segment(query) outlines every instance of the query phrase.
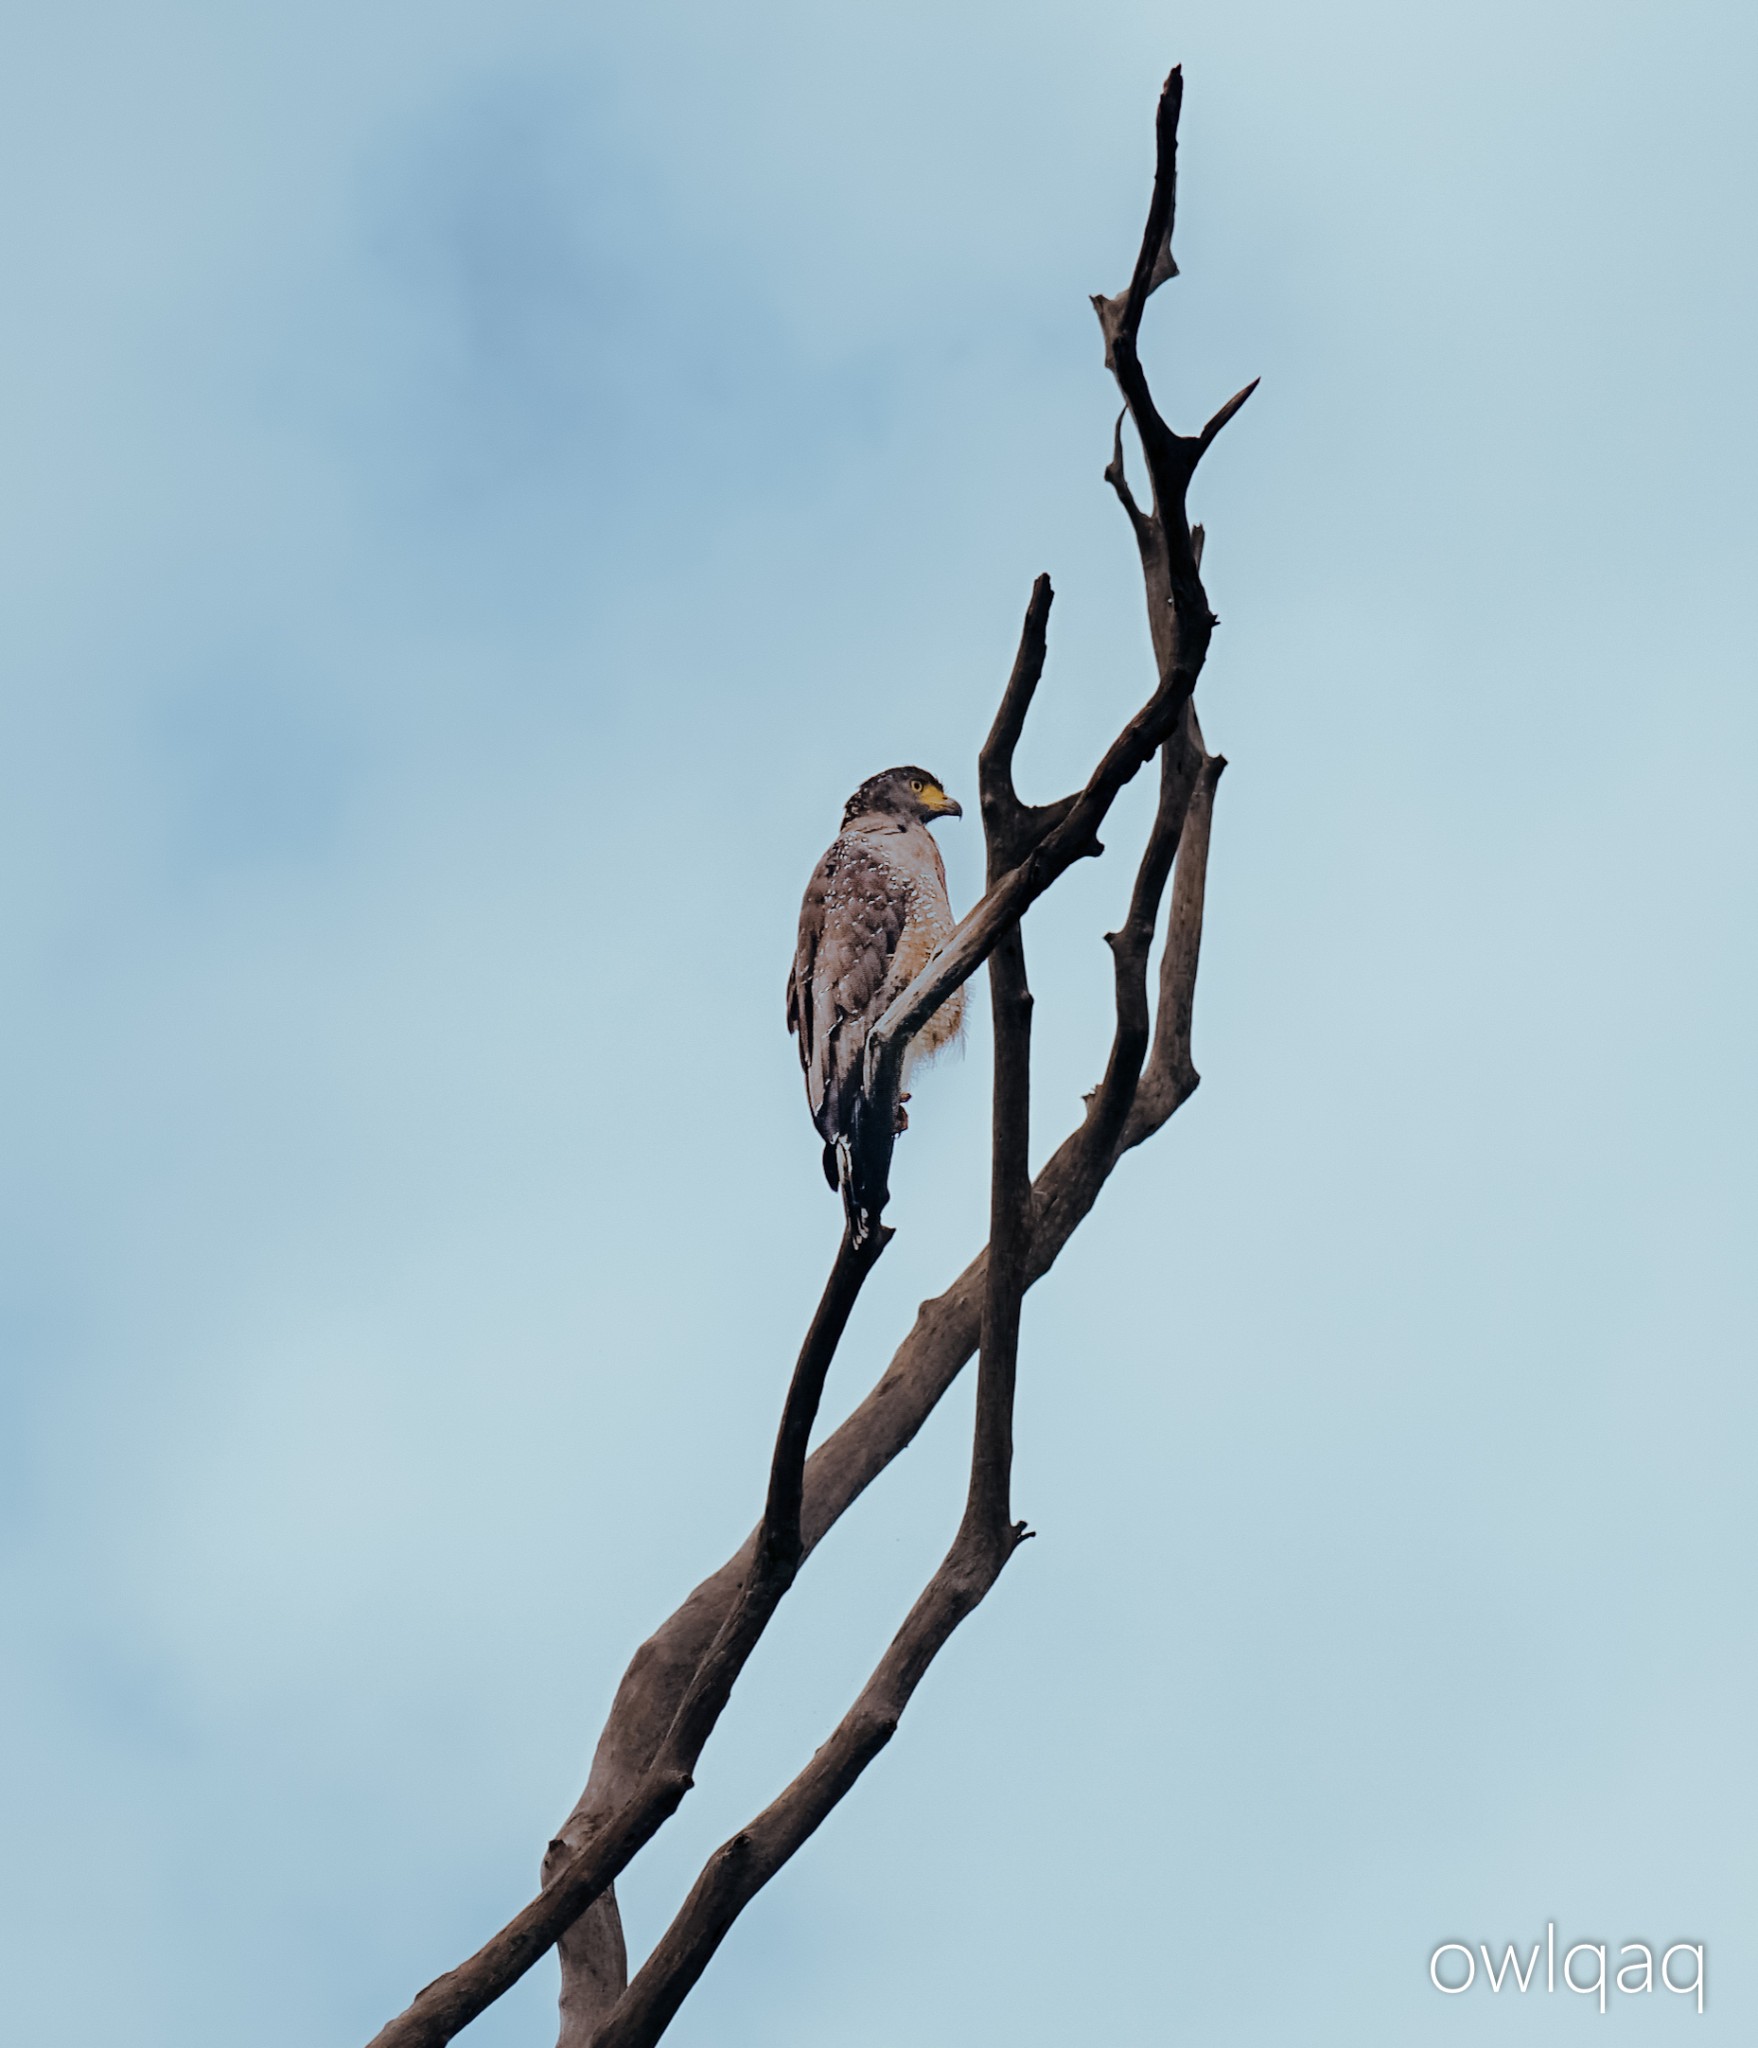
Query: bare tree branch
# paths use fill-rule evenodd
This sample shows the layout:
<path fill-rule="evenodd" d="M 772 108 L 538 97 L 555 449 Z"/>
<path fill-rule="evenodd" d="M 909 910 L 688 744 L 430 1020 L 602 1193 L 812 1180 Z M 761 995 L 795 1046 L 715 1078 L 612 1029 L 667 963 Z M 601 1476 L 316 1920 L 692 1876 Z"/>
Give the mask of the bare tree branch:
<path fill-rule="evenodd" d="M 1136 348 L 1146 298 L 1171 275 L 1180 77 L 1174 71 L 1159 103 L 1154 194 L 1130 286 L 1115 300 L 1095 299 L 1112 367 L 1147 462 L 1152 509 L 1138 506 L 1125 477 L 1120 420 L 1106 474 L 1130 521 L 1141 557 L 1157 674 L 1155 690 L 1113 741 L 1082 789 L 1047 806 L 1019 802 L 1012 761 L 1044 665 L 1049 579 L 1034 586 L 1016 662 L 978 766 L 989 861 L 985 895 L 870 1034 L 868 1080 L 882 1210 L 902 1054 L 934 1009 L 986 959 L 994 992 L 996 1039 L 991 1247 L 930 1303 L 867 1398 L 809 1459 L 805 1454 L 829 1365 L 861 1287 L 891 1232 L 844 1238 L 784 1403 L 762 1518 L 746 1543 L 634 1655 L 616 1694 L 581 1801 L 549 1848 L 540 1895 L 469 1961 L 432 1984 L 376 2038 L 372 2048 L 439 2048 L 559 1940 L 563 1970 L 561 2048 L 621 2048 L 655 2039 L 748 1898 L 792 1855 L 885 1743 L 932 1657 L 987 1591 L 1026 1532 L 1010 1520 L 1011 1443 L 1020 1301 L 1085 1217 L 1122 1153 L 1158 1129 L 1198 1085 L 1189 1043 L 1214 789 L 1224 762 L 1205 753 L 1191 698 L 1214 624 L 1200 578 L 1201 530 L 1190 528 L 1184 498 L 1198 460 L 1253 387 L 1228 400 L 1197 437 L 1173 435 L 1157 412 Z M 813 1547 L 915 1434 L 979 1343 L 982 1349 L 969 1498 L 953 1547 L 832 1739 L 762 1816 L 716 1853 L 666 1936 L 630 1987 L 612 1880 L 687 1794 L 698 1758 L 758 1638 Z M 1096 835 L 1120 789 L 1159 752 L 1160 798 L 1114 953 L 1116 1023 L 1110 1060 L 1082 1121 L 1032 1182 L 1028 1178 L 1030 1006 L 1019 919 L 1074 861 L 1102 852 Z M 1173 899 L 1149 1044 L 1148 961 L 1169 876 Z"/>
<path fill-rule="evenodd" d="M 890 1106 L 895 1104 L 907 1046 L 934 1012 L 984 961 L 1030 906 L 1076 861 L 1103 853 L 1096 834 L 1118 793 L 1165 742 L 1190 695 L 1195 669 L 1158 689 L 1113 742 L 1089 780 L 1054 825 L 993 883 L 920 975 L 902 991 L 869 1032 L 866 1047 L 866 1094 L 874 1106 L 868 1124 L 870 1155 L 862 1177 L 876 1215 L 884 1210 L 895 1127 Z"/>
<path fill-rule="evenodd" d="M 888 1387 L 901 1388 L 910 1374 L 920 1408 L 889 1455 L 903 1449 L 970 1353 L 933 1376 L 911 1370 L 929 1362 L 906 1357 L 932 1313 L 958 1297 L 967 1325 L 950 1335 L 964 1338 L 980 1279 L 982 1351 L 969 1498 L 958 1538 L 861 1695 L 824 1746 L 775 1801 L 713 1854 L 674 1921 L 593 2039 L 591 2048 L 652 2048 L 745 1907 L 803 1845 L 887 1744 L 928 1665 L 960 1623 L 984 1598 L 1028 1530 L 1010 1520 L 1011 1433 L 1020 1300 L 1082 1219 L 1072 1205 L 1104 1180 L 1074 1171 L 1078 1156 L 1091 1153 L 1098 1126 L 1091 1114 L 1032 1187 L 1025 1178 L 1029 1125 L 1029 993 L 1016 929 L 990 959 L 996 1038 L 990 1249 L 923 1316 L 878 1388 L 810 1463 L 809 1491 L 837 1448 L 856 1439 L 873 1459 L 873 1410 Z M 1162 831 L 1171 808 L 1182 814 L 1177 883 L 1162 968 L 1160 1027 L 1135 1112 L 1109 1163 L 1160 1127 L 1198 1085 L 1189 1056 L 1190 1013 L 1199 951 L 1212 803 L 1224 761 L 1200 753 L 1181 796 L 1163 797 L 1132 895 L 1131 920 L 1117 939 L 1119 1036 L 1134 1032 L 1135 994 L 1123 988 L 1125 961 L 1143 986 L 1153 913 L 1166 878 Z M 840 1504 L 825 1503 L 831 1520 L 878 1474 L 876 1464 Z M 1058 1241 L 1033 1243 L 1033 1214 Z M 1107 1077 L 1121 1066 L 1116 1045 Z"/>
<path fill-rule="evenodd" d="M 818 1310 L 809 1329 L 788 1392 L 777 1437 L 766 1504 L 738 1602 L 721 1627 L 683 1695 L 653 1768 L 663 1775 L 692 1770 L 755 1644 L 796 1576 L 805 1553 L 800 1531 L 804 1464 L 826 1377 L 862 1285 L 893 1234 L 883 1227 L 856 1240 L 846 1228 Z"/>
<path fill-rule="evenodd" d="M 1209 844 L 1215 793 L 1227 764 L 1224 756 L 1205 756 L 1186 813 L 1174 881 L 1172 908 L 1162 956 L 1153 1047 L 1118 1147 L 1120 1155 L 1156 1133 L 1197 1088 L 1200 1079 L 1192 1062 L 1191 1043 L 1195 992 L 1204 915 Z"/>
<path fill-rule="evenodd" d="M 992 1117 L 991 1226 L 980 1334 L 979 1370 L 967 1519 L 976 1528 L 973 1540 L 998 1553 L 1002 1562 L 1027 1532 L 1011 1518 L 1012 1431 L 1021 1304 L 1027 1284 L 1032 1222 L 1031 1182 L 1029 1169 L 1031 996 L 1027 979 L 1022 935 L 1017 925 L 1002 941 L 989 961 L 994 1038 L 994 1069 Z"/>
<path fill-rule="evenodd" d="M 821 1824 L 891 1737 L 913 1693 L 940 1649 L 991 1588 L 1012 1551 L 980 1547 L 968 1520 L 852 1708 L 803 1771 L 767 1809 L 713 1854 L 679 1913 L 593 2042 L 595 2048 L 644 2048 L 659 2038 L 743 1908 Z"/>
<path fill-rule="evenodd" d="M 1166 694 L 1181 699 L 1180 744 L 1163 762 L 1161 800 L 1116 955 L 1118 1042 L 1084 1124 L 1066 1141 L 1036 1181 L 1026 1285 L 1046 1271 L 1092 1205 L 1119 1153 L 1161 1126 L 1197 1086 L 1186 1029 L 1167 1038 L 1167 1014 L 1189 1010 L 1200 938 L 1202 891 L 1217 765 L 1204 756 L 1186 688 L 1179 693 L 1179 649 L 1192 643 L 1199 666 L 1213 623 L 1200 582 L 1201 530 L 1187 524 L 1183 491 L 1219 420 L 1185 459 L 1149 464 L 1155 510 L 1151 517 L 1135 505 L 1124 470 L 1120 415 L 1108 476 L 1131 520 L 1141 558 L 1157 671 Z M 870 1395 L 809 1462 L 804 1525 L 808 1550 L 908 1444 L 976 1346 L 989 1255 L 983 1254 L 938 1299 L 923 1306 L 915 1327 Z M 654 1709 L 684 1680 L 742 1570 L 742 1554 L 701 1585 L 634 1658 L 612 1708 L 581 1803 L 563 1831 L 564 1837 L 625 1795 L 650 1755 Z M 1175 70 L 1159 103 L 1154 195 L 1127 307 L 1121 309 L 1126 409 L 1167 436 L 1134 350 L 1146 296 L 1177 269 L 1169 252 L 1176 191 L 1176 130 L 1183 81 Z M 1018 657 L 979 765 L 991 851 L 989 906 L 999 881 L 992 855 L 1005 836 L 1004 816 L 1020 822 L 1012 759 L 1042 668 L 1051 589 L 1041 578 L 1028 611 Z M 613 1897 L 563 1937 L 562 2048 L 584 2048 L 624 1966 Z M 1139 1093 L 1146 1028 L 1146 955 L 1173 847 L 1180 849 L 1157 1035 Z M 1162 504 L 1174 505 L 1185 573 L 1175 579 Z M 912 1021 L 915 1029 L 957 983 L 948 972 Z M 1180 631 L 1179 602 L 1201 627 L 1200 636 Z M 1112 327 L 1104 311 L 1108 363 L 1118 368 Z M 1065 798 L 1052 825 L 1068 825 L 1075 803 Z M 1197 759 L 1195 802 L 1189 796 L 1192 749 Z M 964 973 L 981 957 L 972 944 Z"/>
<path fill-rule="evenodd" d="M 1136 264 L 1127 291 L 1113 300 L 1094 296 L 1106 337 L 1106 367 L 1116 369 L 1115 354 L 1117 337 L 1125 336 L 1132 345 L 1150 294 L 1179 272 L 1170 247 L 1175 223 L 1177 134 L 1183 95 L 1182 66 L 1175 66 L 1164 84 L 1156 113 L 1156 164 L 1154 184 Z"/>
<path fill-rule="evenodd" d="M 406 2009 L 375 2035 L 369 2048 L 440 2048 L 514 1984 L 553 1945 L 561 1931 L 589 1908 L 619 1871 L 671 1815 L 689 1788 L 689 1777 L 680 1774 L 667 1781 L 656 1770 L 645 1775 L 638 1794 L 614 1813 L 596 1819 L 567 1863 L 541 1893 L 469 1959 L 424 1988 Z"/>
<path fill-rule="evenodd" d="M 1130 521 L 1143 555 L 1144 571 L 1150 567 L 1148 548 L 1155 532 L 1151 520 L 1139 507 L 1128 482 L 1124 453 L 1122 427 L 1128 413 L 1126 406 L 1118 415 L 1114 425 L 1113 454 L 1103 473 L 1105 481 L 1110 483 Z M 1168 593 L 1162 595 L 1162 602 L 1170 602 Z"/>
<path fill-rule="evenodd" d="M 1214 623 L 1202 587 L 1184 500 L 1199 460 L 1256 387 L 1256 379 L 1219 408 L 1197 436 L 1180 436 L 1168 427 L 1155 404 L 1138 355 L 1139 328 L 1149 295 L 1177 271 L 1169 253 L 1175 208 L 1177 129 L 1183 89 L 1181 68 L 1175 67 L 1164 84 L 1156 119 L 1156 177 L 1146 227 L 1129 288 L 1116 298 L 1093 297 L 1105 341 L 1107 366 L 1112 369 L 1140 441 L 1151 484 L 1153 521 L 1160 527 L 1161 558 L 1150 566 L 1144 546 L 1151 628 L 1162 682 L 1180 671 L 1200 668 Z M 1113 458 L 1116 477 L 1107 472 L 1141 538 L 1141 517 L 1127 492 L 1119 437 Z"/>
<path fill-rule="evenodd" d="M 1223 404 L 1197 436 L 1180 436 L 1167 426 L 1155 403 L 1136 347 L 1141 319 L 1150 293 L 1177 272 L 1169 247 L 1175 213 L 1177 127 L 1182 98 L 1182 71 L 1176 67 L 1165 82 L 1156 116 L 1156 181 L 1131 285 L 1118 299 L 1094 298 L 1111 366 L 1140 440 L 1152 487 L 1152 513 L 1144 516 L 1126 484 L 1119 428 L 1106 474 L 1130 518 L 1141 551 L 1158 675 L 1157 689 L 1113 742 L 1084 787 L 1040 837 L 1024 839 L 1008 872 L 992 876 L 984 895 L 922 974 L 903 990 L 867 1036 L 866 1093 L 874 1105 L 862 1178 L 877 1215 L 885 1208 L 897 1093 L 907 1044 L 941 1004 L 986 958 L 1000 938 L 1074 861 L 1103 851 L 1096 835 L 1118 793 L 1172 736 L 1195 689 L 1215 623 L 1201 580 L 1199 546 L 1188 520 L 1187 491 L 1201 457 L 1256 387 L 1256 380 Z M 1023 707 L 1010 722 L 1011 685 L 997 722 L 1009 764 Z"/>
<path fill-rule="evenodd" d="M 1112 1050 L 1103 1079 L 1090 1100 L 1089 1143 L 1096 1157 L 1104 1157 L 1114 1146 L 1132 1103 L 1149 1047 L 1150 1022 L 1146 967 L 1158 920 L 1161 901 L 1179 843 L 1185 812 L 1201 761 L 1194 709 L 1188 706 L 1180 729 L 1162 748 L 1159 798 L 1123 927 L 1104 936 L 1113 953 L 1116 1021 Z"/>
<path fill-rule="evenodd" d="M 857 1242 L 846 1228 L 833 1267 L 799 1356 L 779 1424 L 764 1511 L 733 1599 L 683 1688 L 654 1757 L 619 1814 L 601 1816 L 576 1843 L 552 1844 L 540 1895 L 472 1957 L 428 1986 L 374 2038 L 371 2048 L 443 2048 L 466 2024 L 501 1996 L 603 1892 L 633 1855 L 672 1814 L 691 1785 L 693 1769 L 743 1667 L 806 1555 L 801 1533 L 803 1467 L 825 1380 L 861 1287 L 893 1234 L 884 1228 L 867 1233 Z"/>
<path fill-rule="evenodd" d="M 1013 776 L 1013 758 L 1044 667 L 1048 616 L 1053 597 L 1049 576 L 1041 574 L 1034 584 L 1014 666 L 991 729 L 978 756 L 979 796 L 988 853 L 988 882 L 993 885 L 1021 856 L 1023 851 L 1066 817 L 1074 802 L 1071 797 L 1043 806 L 1025 806 L 1018 797 Z"/>
<path fill-rule="evenodd" d="M 978 1386 L 967 1504 L 954 1544 L 913 1608 L 866 1687 L 829 1739 L 779 1798 L 713 1853 L 683 1906 L 593 2041 L 595 2048 L 653 2048 L 745 1906 L 800 1848 L 888 1742 L 923 1674 L 958 1625 L 982 1601 L 1029 1530 L 1011 1520 L 1012 1429 L 1021 1297 L 1025 1289 L 1031 1225 L 1029 1134 L 1031 1006 L 1022 938 L 1017 924 L 999 943 L 989 962 L 994 1020 L 990 1250 L 985 1277 Z M 1011 739 L 986 752 L 985 805 L 991 867 L 1007 859 L 1001 837 L 1018 829 L 1017 808 L 999 800 Z M 1041 610 L 1048 607 L 1048 582 L 1041 578 L 1028 617 L 1027 642 L 1038 617 L 1038 667 L 1042 665 Z"/>
<path fill-rule="evenodd" d="M 1093 1204 L 1118 1157 L 1161 1127 L 1199 1084 L 1189 1056 L 1189 1023 L 1200 947 L 1202 908 L 1214 787 L 1223 763 L 1205 755 L 1182 824 L 1154 1047 L 1130 1106 L 1128 1126 L 1112 1144 L 1104 1141 L 1113 1118 L 1090 1111 L 1032 1182 L 1032 1223 L 1024 1264 L 1026 1288 L 1047 1272 Z M 864 1401 L 806 1462 L 800 1532 L 807 1556 L 888 1464 L 906 1449 L 978 1346 L 990 1255 L 985 1249 L 944 1293 L 923 1305 L 909 1335 Z M 743 1584 L 758 1531 L 739 1552 L 698 1588 L 632 1659 L 607 1720 L 586 1790 L 552 1850 L 569 1855 L 600 1819 L 637 1795 L 688 1682 Z M 607 1895 L 560 1938 L 564 1970 L 559 2048 L 586 2048 L 622 1990 L 622 1945 L 613 1896 Z M 1132 926 L 1145 899 L 1145 876 L 1159 865 L 1155 838 L 1167 813 L 1163 802 L 1132 895 Z M 1118 1032 L 1129 1030 L 1133 995 L 1120 985 Z M 1139 978 L 1145 986 L 1146 947 L 1119 953 L 1119 964 L 1139 961 Z M 1114 1042 L 1107 1077 L 1125 1065 Z"/>
<path fill-rule="evenodd" d="M 801 1537 L 808 1556 L 875 1479 L 907 1448 L 979 1346 L 989 1255 L 985 1249 L 940 1296 L 923 1304 L 911 1330 L 866 1398 L 806 1461 Z M 1180 963 L 1173 989 L 1187 1024 L 1162 1050 L 1158 1032 L 1128 1125 L 1113 1153 L 1101 1155 L 1091 1140 L 1092 1116 L 1072 1133 L 1032 1181 L 1032 1226 L 1025 1266 L 1027 1288 L 1047 1272 L 1094 1204 L 1117 1157 L 1162 1126 L 1198 1085 L 1189 1057 L 1188 1013 L 1197 968 L 1213 789 L 1221 763 L 1209 760 L 1187 811 L 1177 862 L 1165 961 Z M 617 1691 L 582 1799 L 556 1839 L 561 1854 L 588 1840 L 605 1815 L 617 1813 L 643 1783 L 671 1712 L 740 1587 L 756 1535 L 701 1585 L 636 1653 Z M 559 2048 L 588 2048 L 621 1990 L 622 1944 L 613 1894 L 607 1893 L 560 1937 L 563 1983 Z M 875 1742 L 852 1766 L 851 1782 L 889 1735 L 851 1716 L 837 1733 L 849 1763 L 862 1726 Z M 910 1619 L 928 1638 L 944 1623 L 942 1642 L 959 1620 L 937 1606 Z M 895 1668 L 876 1673 L 874 1698 L 894 1699 Z M 751 1865 L 751 1897 L 767 1878 L 758 1862 Z M 1162 972 L 1160 1029 L 1164 1029 L 1168 975 Z"/>

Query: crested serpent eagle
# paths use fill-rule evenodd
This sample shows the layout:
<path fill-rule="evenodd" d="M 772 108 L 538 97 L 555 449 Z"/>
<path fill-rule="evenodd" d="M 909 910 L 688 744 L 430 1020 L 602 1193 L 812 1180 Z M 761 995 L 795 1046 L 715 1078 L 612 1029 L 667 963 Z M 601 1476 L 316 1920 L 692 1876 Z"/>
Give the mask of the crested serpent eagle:
<path fill-rule="evenodd" d="M 802 905 L 786 1007 L 788 1029 L 796 1035 L 811 1113 L 824 1144 L 823 1165 L 829 1185 L 840 1191 L 857 1241 L 865 1233 L 864 1207 L 856 1188 L 859 1119 L 864 1112 L 864 1052 L 869 1031 L 897 995 L 920 973 L 954 927 L 940 851 L 927 827 L 933 819 L 962 815 L 961 808 L 928 771 L 906 765 L 870 777 L 846 802 L 841 831 L 812 874 Z M 961 986 L 935 1011 L 907 1049 L 905 1071 L 957 1039 L 963 1023 L 964 991 Z M 896 1128 L 907 1126 L 902 1096 Z"/>

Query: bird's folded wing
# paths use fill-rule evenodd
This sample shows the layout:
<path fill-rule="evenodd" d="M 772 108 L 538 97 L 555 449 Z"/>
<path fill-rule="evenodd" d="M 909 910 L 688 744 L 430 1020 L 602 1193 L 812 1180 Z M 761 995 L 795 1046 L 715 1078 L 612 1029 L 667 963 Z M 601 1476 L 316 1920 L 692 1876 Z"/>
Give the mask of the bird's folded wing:
<path fill-rule="evenodd" d="M 845 837 L 833 844 L 808 886 L 802 906 L 796 955 L 788 993 L 788 1026 L 798 1033 L 812 1111 L 826 1135 L 846 1129 L 848 1106 L 859 1089 L 861 1058 L 869 1025 L 877 1015 L 908 914 L 908 883 L 864 841 Z"/>

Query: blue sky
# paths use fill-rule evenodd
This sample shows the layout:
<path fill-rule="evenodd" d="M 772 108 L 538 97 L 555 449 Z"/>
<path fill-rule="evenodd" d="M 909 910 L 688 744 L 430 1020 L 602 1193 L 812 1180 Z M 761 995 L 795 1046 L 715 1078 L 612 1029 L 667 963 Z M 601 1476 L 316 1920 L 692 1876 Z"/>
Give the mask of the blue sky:
<path fill-rule="evenodd" d="M 79 6 L 12 11 L 0 92 L 4 248 L 0 905 L 6 962 L 0 1269 L 0 1902 L 14 2032 L 37 2048 L 357 2042 L 524 1900 L 630 1649 L 750 1524 L 784 1376 L 836 1233 L 780 1012 L 798 892 L 852 785 L 891 760 L 924 760 L 963 795 L 1035 572 L 1058 583 L 1050 670 L 1021 774 L 1040 797 L 1073 783 L 1148 680 L 1133 549 L 1100 477 L 1114 408 L 1085 294 L 1125 280 L 1145 205 L 1157 81 L 1186 64 L 1180 281 L 1155 303 L 1146 348 L 1167 413 L 1188 426 L 1261 373 L 1196 489 L 1220 631 L 1201 702 L 1224 753 L 1191 1106 L 1115 1182 L 1025 1319 L 1017 1501 L 1040 1534 L 942 1660 L 869 1780 L 744 1920 L 672 2033 L 681 2048 L 1064 2042 L 1394 2044 L 1535 2038 L 1586 2025 L 1590 2000 L 1436 1995 L 1425 1966 L 1439 1940 L 1706 1941 L 1710 2032 L 1744 2041 L 1758 2020 L 1752 1723 L 1754 788 L 1753 16 L 1730 5 L 747 6 Z M 685 1813 L 624 1886 L 632 1942 L 655 1936 L 703 1854 L 803 1762 L 870 1665 L 956 1520 L 967 1389 L 813 1561 L 714 1742 Z M 984 1232 L 982 1005 L 967 1058 L 926 1079 L 898 1169 L 898 1237 L 863 1304 L 828 1397 L 840 1414 Z M 1062 1135 L 1103 1060 L 1107 956 L 1143 807 L 1132 792 L 1097 862 L 1032 916 L 1042 1144 Z M 548 2038 L 547 1966 L 468 2037 L 506 2046 Z M 1614 2032 L 1672 2037 L 1688 2001 L 1614 2001 Z M 942 831 L 961 903 L 981 870 L 971 827 Z"/>

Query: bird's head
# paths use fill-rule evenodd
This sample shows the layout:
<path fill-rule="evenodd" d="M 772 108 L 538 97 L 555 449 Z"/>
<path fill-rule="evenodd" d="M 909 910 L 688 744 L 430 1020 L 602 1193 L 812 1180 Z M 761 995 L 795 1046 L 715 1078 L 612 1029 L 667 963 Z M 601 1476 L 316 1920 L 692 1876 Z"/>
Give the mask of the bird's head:
<path fill-rule="evenodd" d="M 881 813 L 909 821 L 929 822 L 940 818 L 962 816 L 962 807 L 948 795 L 936 777 L 920 767 L 905 766 L 887 770 L 866 780 L 846 802 L 843 820 L 845 827 L 861 816 Z"/>

